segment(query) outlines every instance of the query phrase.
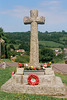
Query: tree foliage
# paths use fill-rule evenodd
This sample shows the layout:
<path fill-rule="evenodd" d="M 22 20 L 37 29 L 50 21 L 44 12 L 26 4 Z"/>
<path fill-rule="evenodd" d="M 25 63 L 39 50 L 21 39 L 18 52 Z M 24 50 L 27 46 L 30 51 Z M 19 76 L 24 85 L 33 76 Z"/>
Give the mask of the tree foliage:
<path fill-rule="evenodd" d="M 51 49 L 47 48 L 42 48 L 40 51 L 40 55 L 39 59 L 40 57 L 40 62 L 45 62 L 52 61 L 55 56 L 55 52 Z"/>
<path fill-rule="evenodd" d="M 0 26 L 0 37 L 1 39 L 4 34 L 3 30 Z"/>
<path fill-rule="evenodd" d="M 2 37 L 6 42 L 6 49 L 4 50 L 8 51 L 6 53 L 7 57 L 6 55 L 7 58 L 9 56 L 10 58 L 11 53 L 10 52 L 10 48 L 18 49 L 23 49 L 27 52 L 25 53 L 29 55 L 30 51 L 30 31 L 26 32 L 4 32 L 2 28 L 0 28 L 0 37 Z M 63 45 L 63 47 L 61 46 L 58 48 L 63 48 L 67 47 L 67 37 L 66 39 L 67 35 L 67 31 L 66 33 L 63 29 L 62 32 L 47 32 L 49 31 L 42 32 L 38 32 L 39 34 L 38 33 L 39 41 L 49 41 L 50 43 L 50 41 L 58 43 L 62 45 Z M 43 50 L 44 47 L 50 47 L 51 48 L 52 47 L 53 49 L 53 45 L 51 46 L 49 46 L 45 45 L 47 46 L 40 44 L 39 45 L 39 49 L 41 50 L 40 53 L 40 62 L 42 59 L 42 61 L 46 60 L 44 61 L 52 60 L 53 58 L 54 53 L 49 54 L 51 53 L 50 52 L 52 52 L 50 49 L 48 50 L 46 48 L 47 51 Z M 58 46 L 55 45 L 54 47 L 56 48 Z M 9 45 L 13 45 L 10 47 L 9 46 Z M 50 51 L 49 52 L 48 54 L 47 50 L 48 51 Z M 46 52 L 43 54 L 41 53 Z M 45 58 L 44 56 L 45 54 Z"/>
<path fill-rule="evenodd" d="M 14 45 L 11 44 L 9 48 L 15 50 L 15 49 Z"/>
<path fill-rule="evenodd" d="M 21 56 L 16 56 L 18 57 L 14 60 L 17 62 L 24 63 L 29 63 L 29 55 L 25 55 Z"/>

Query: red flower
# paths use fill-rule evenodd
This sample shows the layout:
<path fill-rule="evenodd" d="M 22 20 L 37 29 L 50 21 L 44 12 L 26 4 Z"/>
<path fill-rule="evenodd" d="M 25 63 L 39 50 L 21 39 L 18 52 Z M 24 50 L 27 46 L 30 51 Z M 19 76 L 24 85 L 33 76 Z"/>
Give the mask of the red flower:
<path fill-rule="evenodd" d="M 36 70 L 36 68 L 33 69 Z"/>
<path fill-rule="evenodd" d="M 24 65 L 22 63 L 18 63 L 18 66 L 22 67 Z"/>
<path fill-rule="evenodd" d="M 16 74 L 15 73 L 15 71 L 12 71 L 12 75 Z"/>
<path fill-rule="evenodd" d="M 50 65 L 49 62 L 48 65 Z"/>

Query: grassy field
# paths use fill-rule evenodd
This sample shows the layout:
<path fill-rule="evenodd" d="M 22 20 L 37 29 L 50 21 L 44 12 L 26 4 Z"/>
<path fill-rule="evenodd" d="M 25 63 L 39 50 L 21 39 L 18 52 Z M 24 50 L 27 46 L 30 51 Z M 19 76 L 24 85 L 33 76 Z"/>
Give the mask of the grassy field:
<path fill-rule="evenodd" d="M 51 97 L 51 96 L 37 95 L 26 94 L 18 93 L 7 93 L 0 90 L 0 100 L 67 100 L 67 99 L 59 98 Z M 0 69 L 0 86 L 1 88 L 2 84 L 4 84 L 7 80 L 11 78 L 11 74 L 13 70 L 16 70 L 16 67 L 11 67 L 4 69 Z M 63 82 L 67 85 L 67 76 L 66 76 L 59 74 L 56 73 L 56 75 L 61 77 Z"/>
<path fill-rule="evenodd" d="M 39 45 L 40 44 L 44 46 L 47 46 L 53 48 L 57 48 L 65 46 L 64 45 L 56 42 L 50 41 L 39 41 Z M 17 48 L 18 50 L 19 45 L 15 44 L 13 44 L 16 50 Z M 8 46 L 12 44 L 10 44 L 9 43 L 7 47 L 10 47 Z M 64 41 L 60 41 L 63 43 L 64 43 Z"/>
<path fill-rule="evenodd" d="M 64 41 L 62 40 L 67 40 L 67 39 L 66 35 L 65 37 L 61 37 L 60 40 L 61 40 Z"/>
<path fill-rule="evenodd" d="M 46 46 L 53 48 L 57 48 L 63 46 L 62 44 L 51 41 L 39 41 L 39 44 Z"/>

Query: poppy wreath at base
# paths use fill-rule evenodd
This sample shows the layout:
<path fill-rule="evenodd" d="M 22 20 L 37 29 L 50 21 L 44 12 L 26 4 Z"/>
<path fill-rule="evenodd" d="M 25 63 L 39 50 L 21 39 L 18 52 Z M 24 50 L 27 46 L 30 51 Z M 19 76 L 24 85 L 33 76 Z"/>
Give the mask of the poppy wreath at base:
<path fill-rule="evenodd" d="M 27 80 L 28 84 L 33 85 L 38 85 L 39 81 L 39 77 L 35 74 L 30 74 Z"/>

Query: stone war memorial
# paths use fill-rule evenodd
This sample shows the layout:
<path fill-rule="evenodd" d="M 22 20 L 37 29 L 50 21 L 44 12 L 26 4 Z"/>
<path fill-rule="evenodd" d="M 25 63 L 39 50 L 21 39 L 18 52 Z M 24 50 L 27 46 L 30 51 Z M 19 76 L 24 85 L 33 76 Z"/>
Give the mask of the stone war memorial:
<path fill-rule="evenodd" d="M 35 67 L 38 67 L 36 66 L 40 67 L 39 62 L 39 53 L 38 40 L 38 24 L 44 24 L 45 20 L 45 18 L 43 17 L 38 17 L 38 11 L 36 10 L 31 10 L 30 13 L 30 17 L 24 17 L 24 23 L 27 24 L 31 24 L 31 35 L 30 48 L 30 61 L 29 66 L 31 66 L 31 65 Z"/>
<path fill-rule="evenodd" d="M 31 94 L 46 95 L 50 95 L 54 96 L 58 95 L 56 96 L 66 95 L 66 89 L 60 77 L 55 76 L 54 71 L 53 72 L 52 67 L 48 68 L 45 68 L 45 70 L 41 70 L 37 71 L 39 70 L 35 71 L 37 70 L 31 71 L 33 70 L 27 70 L 29 71 L 25 72 L 24 68 L 21 68 L 17 67 L 17 69 L 16 73 L 12 75 L 12 76 L 6 83 L 1 86 L 1 90 L 5 91 L 6 92 L 24 93 Z M 35 69 L 37 67 L 40 68 L 39 58 L 39 54 L 38 39 L 38 24 L 44 24 L 45 22 L 45 17 L 38 17 L 38 10 L 31 10 L 30 13 L 30 17 L 24 17 L 24 24 L 31 24 L 31 31 L 30 46 L 30 59 L 28 67 L 33 66 L 34 66 Z"/>

